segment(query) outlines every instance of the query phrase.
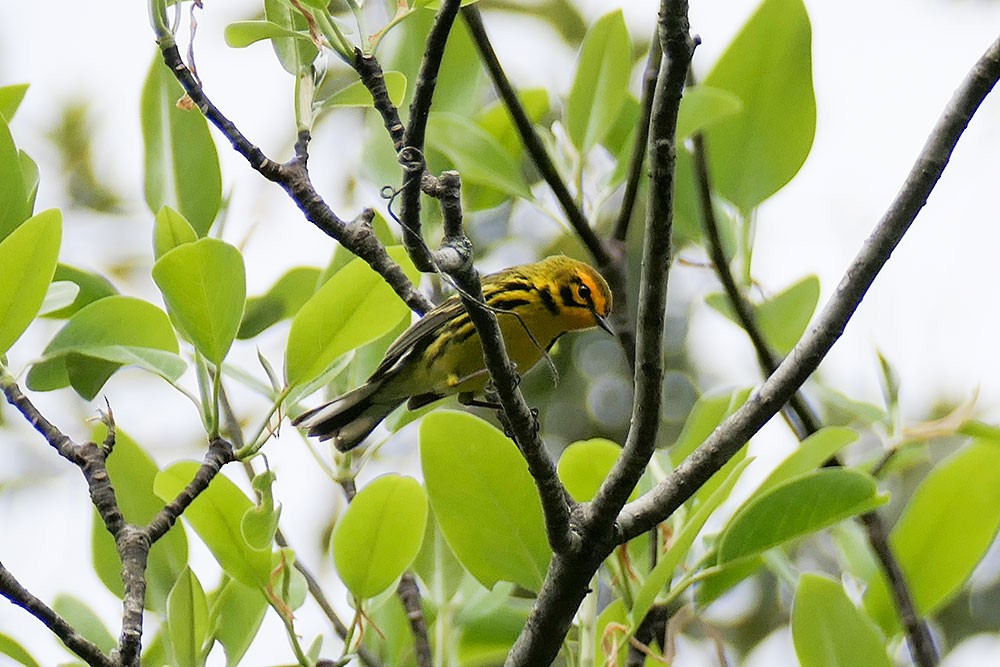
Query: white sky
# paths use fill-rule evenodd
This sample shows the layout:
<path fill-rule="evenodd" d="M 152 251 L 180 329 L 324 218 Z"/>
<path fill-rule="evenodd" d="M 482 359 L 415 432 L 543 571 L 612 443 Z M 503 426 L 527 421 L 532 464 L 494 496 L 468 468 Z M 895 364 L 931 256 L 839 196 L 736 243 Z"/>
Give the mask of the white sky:
<path fill-rule="evenodd" d="M 774 293 L 808 273 L 819 273 L 825 302 L 851 258 L 890 202 L 951 93 L 1000 28 L 1000 2 L 960 0 L 806 1 L 813 24 L 814 77 L 818 103 L 818 128 L 811 155 L 797 178 L 759 211 L 754 276 Z M 1000 423 L 1000 300 L 996 295 L 1000 238 L 1000 104 L 994 92 L 965 133 L 938 188 L 822 369 L 827 381 L 854 397 L 878 402 L 876 347 L 894 363 L 902 379 L 904 414 L 918 416 L 939 396 L 963 400 L 978 386 L 981 417 Z M 39 3 L 0 0 L 0 85 L 27 81 L 33 85 L 13 125 L 15 140 L 43 166 L 38 210 L 60 205 L 54 156 L 42 136 L 54 123 L 63 100 L 85 97 L 94 103 L 98 174 L 107 176 L 135 204 L 116 233 L 148 238 L 151 219 L 142 202 L 138 96 L 154 50 L 143 2 Z M 65 509 L 62 493 L 85 494 L 80 476 L 70 471 L 39 489 L 0 493 L 0 560 L 45 600 L 64 590 L 75 590 L 113 619 L 117 603 L 95 581 L 77 582 L 45 574 L 58 566 L 77 573 L 89 563 L 89 508 Z M 283 159 L 288 139 L 291 83 L 264 44 L 236 52 L 221 44 L 221 26 L 252 11 L 254 3 L 213 3 L 199 16 L 198 67 L 213 100 L 266 152 Z M 304 224 L 286 197 L 254 174 L 222 144 L 224 183 L 235 189 L 230 240 L 240 241 L 257 226 L 245 249 L 250 265 L 261 269 L 250 276 L 250 293 L 259 293 L 292 263 L 325 263 L 330 248 L 324 238 Z M 690 345 L 700 362 L 724 384 L 756 383 L 757 369 L 744 337 L 706 308 L 694 313 Z M 333 496 L 299 446 L 269 451 L 286 469 L 285 517 L 301 517 L 289 531 L 317 569 L 316 545 L 306 543 L 323 519 L 309 508 Z M 518 85 L 547 85 L 563 92 L 569 88 L 569 68 L 540 69 L 537 48 L 547 40 L 504 19 L 492 25 L 500 55 Z M 757 3 L 745 0 L 691 2 L 692 30 L 703 38 L 695 62 L 703 75 Z M 69 211 L 64 258 L 88 267 L 107 251 L 105 223 Z M 0 603 L 0 629 L 25 641 L 47 665 L 66 658 L 40 625 L 20 610 Z M 285 641 L 275 623 L 275 640 L 254 649 L 250 665 L 289 660 Z M 657 4 L 650 0 L 621 3 L 634 30 L 644 33 Z M 342 159 L 326 160 L 321 152 L 312 158 L 317 182 L 340 182 Z M 195 454 L 180 442 L 196 437 L 193 432 L 166 442 L 166 460 Z M 158 406 L 194 417 L 187 405 L 157 388 Z M 301 615 L 305 637 L 328 629 L 309 612 Z M 115 409 L 123 418 L 145 406 L 121 395 Z M 3 436 L 0 453 L 42 445 Z M 18 345 L 10 359 L 23 365 L 38 348 Z M 333 205 L 349 217 L 372 200 Z M 587 0 L 588 16 L 602 14 L 611 3 Z M 789 660 L 787 640 L 775 640 L 778 663 Z M 39 503 L 31 517 L 20 515 L 25 502 Z M 58 395 L 38 399 L 55 410 Z M 574 54 L 559 51 L 555 61 L 566 63 Z M 295 494 L 291 487 L 313 489 L 312 495 Z M 134 423 L 137 432 L 157 430 Z M 39 451 L 31 459 L 54 458 Z M 14 540 L 31 539 L 30 549 Z M 155 295 L 147 280 L 145 296 Z"/>

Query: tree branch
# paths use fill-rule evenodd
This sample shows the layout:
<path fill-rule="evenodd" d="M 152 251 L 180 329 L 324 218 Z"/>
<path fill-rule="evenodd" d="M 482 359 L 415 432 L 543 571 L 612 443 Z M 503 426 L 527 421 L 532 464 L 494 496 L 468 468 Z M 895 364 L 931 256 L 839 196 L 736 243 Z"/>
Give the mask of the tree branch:
<path fill-rule="evenodd" d="M 29 424 L 53 447 L 60 456 L 77 465 L 81 465 L 78 446 L 40 413 L 26 396 L 22 393 L 15 380 L 4 368 L 0 367 L 0 386 L 8 402 L 18 410 Z"/>
<path fill-rule="evenodd" d="M 663 52 L 658 35 L 654 33 L 642 79 L 641 115 L 638 124 L 621 206 L 611 237 L 621 243 L 625 243 L 641 181 L 644 175 L 643 168 L 648 147 L 649 129 L 652 117 L 653 102 L 660 70 Z"/>
<path fill-rule="evenodd" d="M 540 494 L 549 542 L 554 552 L 563 553 L 579 546 L 579 537 L 570 528 L 570 513 L 575 504 L 562 484 L 540 438 L 537 420 L 525 401 L 518 387 L 520 380 L 508 357 L 496 316 L 485 304 L 480 281 L 472 261 L 472 245 L 463 232 L 460 193 L 460 178 L 456 172 L 444 172 L 439 179 L 439 192 L 435 194 L 441 202 L 445 235 L 441 249 L 434 256 L 436 266 L 451 277 L 459 291 L 460 298 L 482 342 L 485 362 L 511 432 L 526 461 Z"/>
<path fill-rule="evenodd" d="M 869 541 L 880 563 L 889 585 L 910 649 L 913 660 L 920 667 L 932 667 L 938 664 L 939 660 L 929 628 L 925 620 L 920 617 L 917 611 L 901 568 L 891 549 L 888 531 L 879 514 L 873 511 L 863 514 L 860 518 L 866 530 Z"/>
<path fill-rule="evenodd" d="M 201 465 L 193 478 L 174 500 L 164 506 L 145 528 L 150 544 L 154 543 L 168 531 L 187 508 L 208 486 L 219 473 L 224 465 L 234 460 L 233 447 L 228 441 L 222 438 L 216 438 L 209 443 L 209 447 Z"/>
<path fill-rule="evenodd" d="M 692 137 L 693 157 L 696 185 L 699 197 L 703 230 L 705 234 L 712 263 L 718 277 L 743 329 L 747 333 L 756 352 L 759 364 L 766 376 L 772 374 L 781 361 L 768 344 L 756 321 L 751 305 L 737 285 L 724 252 L 713 205 L 711 179 L 704 136 L 699 132 Z M 933 667 L 938 661 L 928 626 L 918 615 L 901 569 L 888 542 L 888 533 L 879 514 L 874 510 L 859 517 L 866 530 L 868 541 L 882 564 L 898 612 L 901 617 L 915 663 L 921 667 Z M 820 429 L 821 421 L 798 390 L 781 410 L 800 442 Z M 834 457 L 831 464 L 842 465 L 838 457 Z M 693 79 L 689 77 L 689 85 L 693 84 Z"/>
<path fill-rule="evenodd" d="M 117 663 L 113 661 L 94 644 L 82 636 L 64 619 L 52 609 L 22 586 L 10 572 L 0 562 L 0 593 L 12 603 L 22 608 L 40 621 L 71 650 L 93 667 L 117 667 Z"/>
<path fill-rule="evenodd" d="M 397 594 L 403 605 L 414 639 L 414 648 L 417 667 L 433 667 L 433 658 L 429 641 L 427 624 L 422 605 L 420 592 L 415 578 L 411 571 L 407 571 L 402 576 L 397 588 Z"/>
<path fill-rule="evenodd" d="M 689 34 L 686 0 L 662 0 L 658 33 L 665 55 L 653 105 L 650 144 L 650 168 L 652 172 L 643 254 L 643 272 L 640 295 L 635 373 L 636 385 L 632 423 L 622 454 L 590 505 L 585 507 L 581 525 L 581 548 L 563 553 L 555 553 L 535 604 L 505 663 L 508 667 L 552 664 L 583 599 L 589 592 L 589 581 L 614 547 L 616 537 L 613 520 L 644 469 L 653 451 L 658 426 L 662 371 L 661 348 L 670 252 L 674 167 L 674 130 L 686 72 L 696 43 Z"/>
<path fill-rule="evenodd" d="M 371 224 L 373 213 L 366 209 L 354 221 L 345 222 L 334 213 L 312 185 L 307 167 L 309 132 L 305 130 L 300 132 L 295 148 L 295 156 L 286 163 L 278 163 L 270 159 L 256 146 L 251 143 L 227 117 L 209 100 L 201 84 L 183 61 L 170 32 L 158 27 L 156 36 L 164 61 L 198 109 L 220 130 L 236 151 L 248 161 L 251 167 L 286 191 L 308 220 L 366 262 L 379 273 L 409 307 L 420 314 L 427 312 L 433 306 L 413 285 L 375 237 Z"/>
<path fill-rule="evenodd" d="M 379 112 L 383 119 L 384 126 L 393 142 L 394 150 L 398 153 L 404 147 L 404 134 L 405 128 L 399 116 L 398 110 L 389 96 L 381 66 L 377 59 L 372 55 L 364 55 L 360 49 L 356 49 L 353 67 L 358 74 L 363 84 L 372 95 L 374 108 Z"/>
<path fill-rule="evenodd" d="M 750 339 L 760 366 L 766 375 L 773 373 L 781 360 L 767 342 L 758 325 L 751 305 L 737 285 L 724 251 L 713 204 L 710 173 L 704 136 L 700 131 L 692 137 L 692 154 L 703 230 L 705 234 L 709 253 L 713 266 L 740 324 Z M 782 411 L 800 441 L 820 428 L 818 418 L 800 394 L 796 392 L 790 400 L 788 408 Z"/>
<path fill-rule="evenodd" d="M 983 100 L 1000 79 L 1000 42 L 998 38 L 971 70 L 948 104 L 917 159 L 899 193 L 846 272 L 834 296 L 819 315 L 815 323 L 778 367 L 746 403 L 729 418 L 665 480 L 643 497 L 625 506 L 618 520 L 620 541 L 627 541 L 666 519 L 712 475 L 726 463 L 760 427 L 774 415 L 816 368 L 839 337 L 870 286 L 920 211 L 941 175 L 960 136 Z"/>
<path fill-rule="evenodd" d="M 671 242 L 676 154 L 675 136 L 678 112 L 688 70 L 697 42 L 690 34 L 686 0 L 671 2 L 664 0 L 660 15 L 659 38 L 664 56 L 662 73 L 658 80 L 651 115 L 649 148 L 650 188 L 645 225 L 637 327 L 636 366 L 631 424 L 622 454 L 589 506 L 589 523 L 594 526 L 610 526 L 645 469 L 654 451 L 659 426 L 663 371 L 662 348 L 668 278 L 671 261 Z"/>
<path fill-rule="evenodd" d="M 421 236 L 420 199 L 425 173 L 423 154 L 425 139 L 425 132 L 438 75 L 449 35 L 460 6 L 460 0 L 443 0 L 428 36 L 409 112 L 408 124 L 404 133 L 399 158 L 404 168 L 404 178 L 400 200 L 400 223 L 402 227 L 404 244 L 415 265 L 422 271 L 433 271 L 434 265 L 431 254 Z"/>

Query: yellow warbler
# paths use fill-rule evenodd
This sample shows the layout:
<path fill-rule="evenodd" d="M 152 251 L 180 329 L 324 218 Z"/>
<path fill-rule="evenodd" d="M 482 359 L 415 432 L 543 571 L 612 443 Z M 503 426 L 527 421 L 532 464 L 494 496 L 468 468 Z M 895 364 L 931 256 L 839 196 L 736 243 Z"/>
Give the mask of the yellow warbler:
<path fill-rule="evenodd" d="M 293 423 L 307 429 L 309 435 L 332 440 L 339 451 L 347 451 L 360 444 L 383 419 L 406 400 L 408 409 L 416 409 L 448 395 L 458 394 L 461 402 L 467 403 L 483 390 L 489 377 L 485 366 L 480 338 L 456 294 L 428 313 L 407 330 L 389 347 L 383 360 L 363 385 L 298 417 Z M 551 345 L 565 332 L 600 326 L 611 333 L 606 319 L 612 308 L 612 295 L 606 282 L 597 271 L 585 263 L 563 256 L 552 256 L 536 263 L 509 268 L 482 278 L 482 286 L 486 303 L 495 310 L 509 357 L 521 373 L 536 364 Z"/>

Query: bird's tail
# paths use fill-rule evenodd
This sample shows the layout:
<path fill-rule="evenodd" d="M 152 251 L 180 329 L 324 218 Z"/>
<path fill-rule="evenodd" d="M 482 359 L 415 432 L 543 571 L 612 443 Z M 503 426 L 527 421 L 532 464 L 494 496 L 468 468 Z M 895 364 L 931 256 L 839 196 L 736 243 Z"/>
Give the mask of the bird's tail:
<path fill-rule="evenodd" d="M 381 382 L 369 382 L 329 402 L 305 413 L 293 420 L 292 424 L 308 429 L 308 436 L 317 436 L 322 440 L 333 440 L 334 446 L 340 451 L 345 452 L 359 445 L 404 399 L 385 402 L 377 400 Z"/>

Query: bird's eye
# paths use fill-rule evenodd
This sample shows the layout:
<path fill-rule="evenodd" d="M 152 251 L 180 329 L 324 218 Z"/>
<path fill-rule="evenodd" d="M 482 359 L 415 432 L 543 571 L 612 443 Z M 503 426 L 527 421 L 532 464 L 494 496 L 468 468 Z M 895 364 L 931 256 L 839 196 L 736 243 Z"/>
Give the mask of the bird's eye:
<path fill-rule="evenodd" d="M 591 297 L 591 292 L 590 288 L 586 285 L 580 285 L 578 289 L 578 293 L 581 299 L 585 301 L 590 301 Z"/>

